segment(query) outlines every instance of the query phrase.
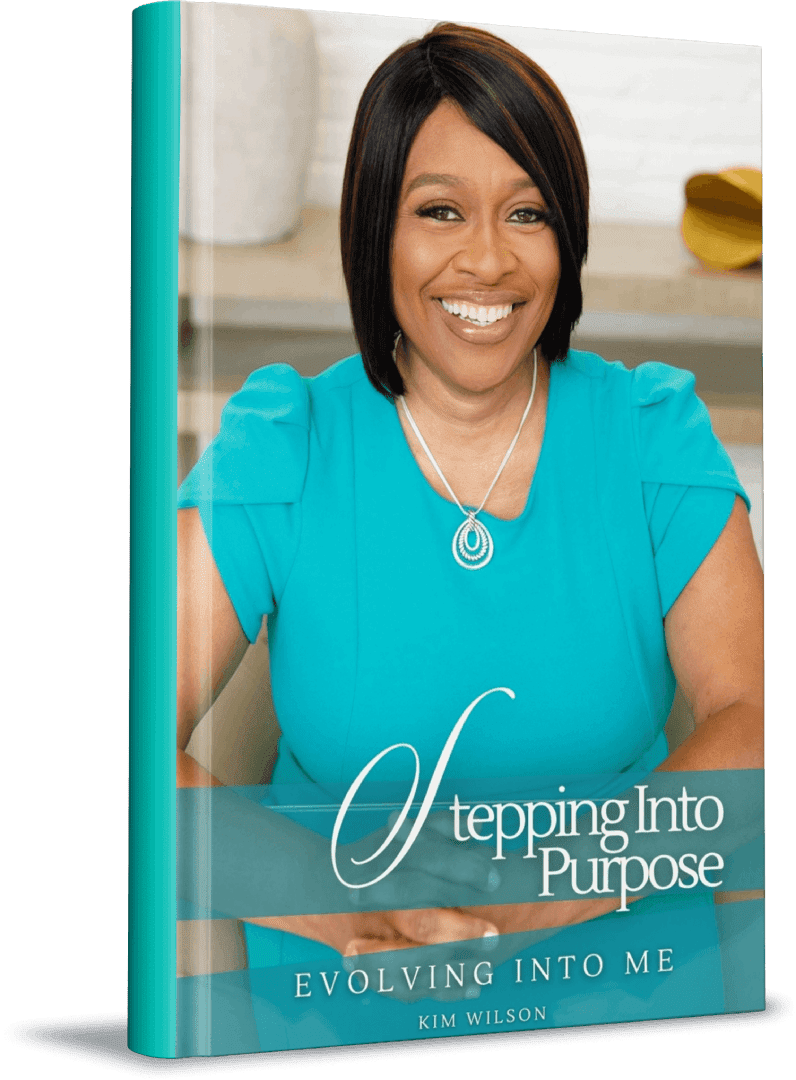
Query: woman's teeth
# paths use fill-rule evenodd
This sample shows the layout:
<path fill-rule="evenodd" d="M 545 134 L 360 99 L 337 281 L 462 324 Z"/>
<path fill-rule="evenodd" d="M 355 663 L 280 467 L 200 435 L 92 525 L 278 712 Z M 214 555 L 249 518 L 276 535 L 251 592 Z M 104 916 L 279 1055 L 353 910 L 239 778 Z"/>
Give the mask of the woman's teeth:
<path fill-rule="evenodd" d="M 506 317 L 510 314 L 513 308 L 511 304 L 495 307 L 474 306 L 462 302 L 448 301 L 441 299 L 441 306 L 448 312 L 457 316 L 463 320 L 479 326 L 486 326 Z"/>

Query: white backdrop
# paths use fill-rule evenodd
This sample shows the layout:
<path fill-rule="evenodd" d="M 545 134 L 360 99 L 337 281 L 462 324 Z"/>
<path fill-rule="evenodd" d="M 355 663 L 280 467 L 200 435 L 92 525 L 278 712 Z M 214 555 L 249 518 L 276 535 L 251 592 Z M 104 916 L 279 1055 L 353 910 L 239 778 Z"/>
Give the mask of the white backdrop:
<path fill-rule="evenodd" d="M 478 24 L 501 35 L 540 64 L 557 83 L 572 110 L 583 141 L 589 167 L 592 220 L 679 222 L 684 203 L 684 182 L 693 174 L 739 166 L 760 167 L 760 49 L 750 46 L 497 25 L 499 19 L 491 7 L 481 7 Z M 382 19 L 360 14 L 312 13 L 320 60 L 320 117 L 307 194 L 310 203 L 338 206 L 348 142 L 358 100 L 373 70 L 399 45 L 426 32 L 437 19 L 435 10 L 424 17 Z M 540 12 L 529 6 L 525 20 L 538 19 Z"/>

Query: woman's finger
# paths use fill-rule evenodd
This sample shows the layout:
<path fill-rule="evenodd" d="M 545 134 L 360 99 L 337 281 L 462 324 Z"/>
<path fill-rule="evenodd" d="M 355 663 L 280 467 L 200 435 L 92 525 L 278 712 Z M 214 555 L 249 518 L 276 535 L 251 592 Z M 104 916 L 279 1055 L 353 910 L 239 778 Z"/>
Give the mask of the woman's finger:
<path fill-rule="evenodd" d="M 363 937 L 354 939 L 349 943 L 344 953 L 345 966 L 347 970 L 352 970 L 359 958 L 377 953 L 414 948 L 418 948 L 418 943 L 405 938 L 377 938 Z"/>
<path fill-rule="evenodd" d="M 499 936 L 496 926 L 487 920 L 452 909 L 436 908 L 393 911 L 385 914 L 400 935 L 418 944 L 438 944 L 476 939 L 490 943 Z"/>
<path fill-rule="evenodd" d="M 495 925 L 488 920 L 455 909 L 427 908 L 428 909 L 384 911 L 361 917 L 359 935 L 351 938 L 343 950 L 343 955 L 348 956 L 431 945 L 462 943 L 462 951 L 469 952 L 474 945 L 479 953 L 493 950 L 498 943 L 499 934 Z"/>

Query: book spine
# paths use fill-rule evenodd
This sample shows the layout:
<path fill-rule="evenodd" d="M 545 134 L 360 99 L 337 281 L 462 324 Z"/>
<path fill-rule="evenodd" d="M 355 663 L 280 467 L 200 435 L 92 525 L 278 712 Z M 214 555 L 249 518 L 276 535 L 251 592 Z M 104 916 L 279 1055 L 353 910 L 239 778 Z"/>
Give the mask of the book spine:
<path fill-rule="evenodd" d="M 180 3 L 162 2 L 144 5 L 133 11 L 131 350 L 130 725 L 128 1046 L 135 1052 L 157 1057 L 176 1057 L 176 662 L 176 548 L 178 257 L 180 66 Z"/>

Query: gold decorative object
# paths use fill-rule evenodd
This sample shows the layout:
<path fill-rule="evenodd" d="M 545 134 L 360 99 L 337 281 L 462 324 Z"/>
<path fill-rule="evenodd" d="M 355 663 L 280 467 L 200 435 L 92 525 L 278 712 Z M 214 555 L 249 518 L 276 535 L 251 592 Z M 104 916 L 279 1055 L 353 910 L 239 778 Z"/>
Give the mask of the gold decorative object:
<path fill-rule="evenodd" d="M 682 236 L 688 248 L 709 268 L 719 270 L 737 269 L 755 263 L 762 255 L 762 171 L 752 168 L 734 168 L 715 173 L 698 174 L 690 178 L 685 185 L 686 205 L 682 222 Z"/>

